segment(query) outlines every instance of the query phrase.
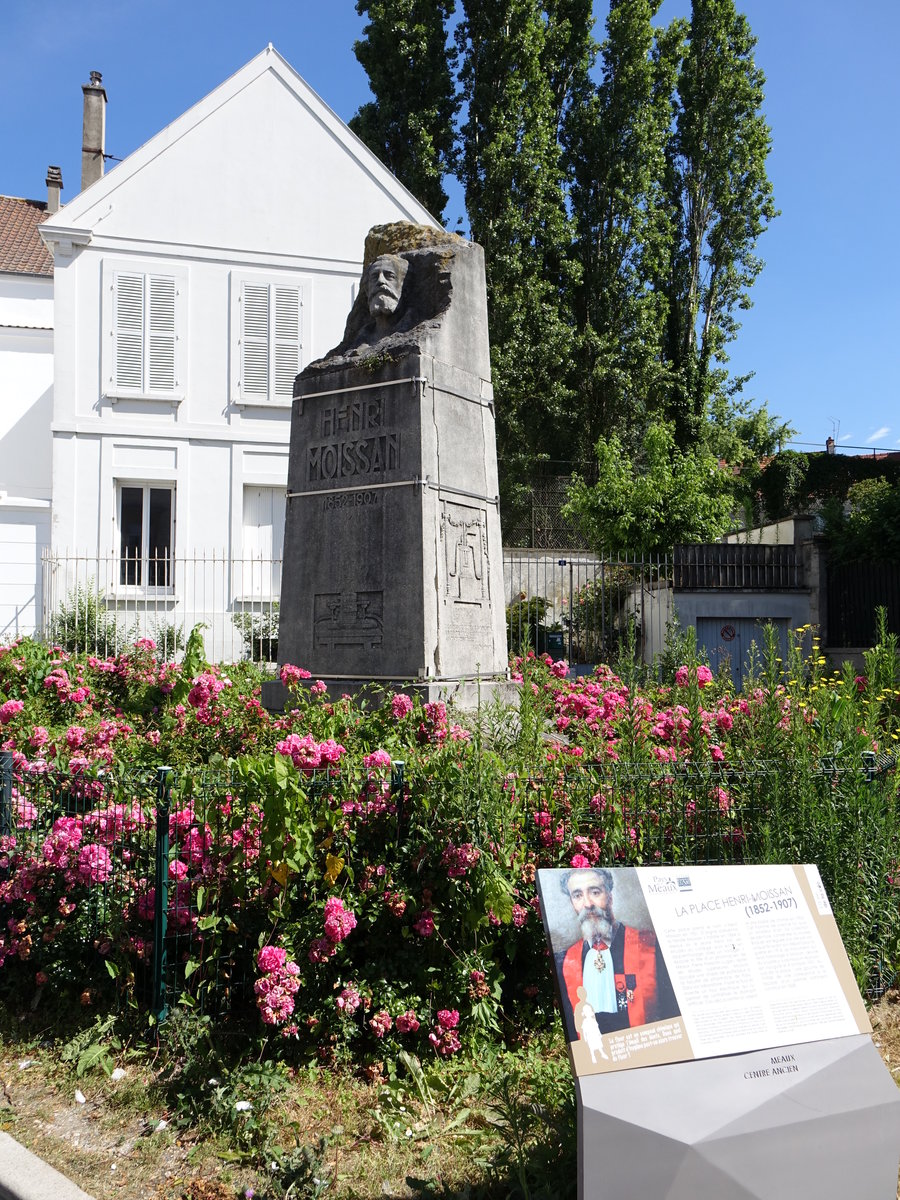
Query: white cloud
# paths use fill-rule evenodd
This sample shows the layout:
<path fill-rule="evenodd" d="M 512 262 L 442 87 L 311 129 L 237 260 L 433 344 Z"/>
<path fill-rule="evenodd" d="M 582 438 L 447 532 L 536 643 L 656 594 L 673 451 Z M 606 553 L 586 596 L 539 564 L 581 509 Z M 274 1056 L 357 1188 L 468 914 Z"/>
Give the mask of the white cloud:
<path fill-rule="evenodd" d="M 882 426 L 875 430 L 868 439 L 869 443 L 876 443 L 884 439 L 890 431 L 890 428 Z"/>

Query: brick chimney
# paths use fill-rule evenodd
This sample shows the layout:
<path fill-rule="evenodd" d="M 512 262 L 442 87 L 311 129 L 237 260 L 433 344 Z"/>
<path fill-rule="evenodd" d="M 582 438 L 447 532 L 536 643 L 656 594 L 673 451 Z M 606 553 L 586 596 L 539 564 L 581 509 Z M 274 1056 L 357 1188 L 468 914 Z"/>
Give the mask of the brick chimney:
<path fill-rule="evenodd" d="M 105 129 L 105 121 L 107 98 L 100 71 L 91 71 L 89 84 L 82 85 L 84 97 L 83 122 L 82 169 L 81 187 L 82 191 L 104 175 Z"/>
<path fill-rule="evenodd" d="M 47 187 L 47 212 L 52 215 L 59 211 L 60 205 L 60 193 L 63 187 L 63 181 L 60 167 L 51 165 L 48 169 L 45 182 Z"/>

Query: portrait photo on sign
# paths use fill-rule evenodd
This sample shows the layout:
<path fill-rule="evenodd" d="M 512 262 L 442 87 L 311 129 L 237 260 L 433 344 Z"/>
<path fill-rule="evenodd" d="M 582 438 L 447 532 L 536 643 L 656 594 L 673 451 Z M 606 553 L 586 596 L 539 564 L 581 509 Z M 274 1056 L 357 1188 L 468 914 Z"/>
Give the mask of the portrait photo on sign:
<path fill-rule="evenodd" d="M 680 1013 L 635 868 L 580 867 L 539 870 L 537 877 L 543 919 L 553 957 L 567 1042 L 584 1041 L 594 1062 L 605 1055 L 602 1036 L 675 1017 Z"/>

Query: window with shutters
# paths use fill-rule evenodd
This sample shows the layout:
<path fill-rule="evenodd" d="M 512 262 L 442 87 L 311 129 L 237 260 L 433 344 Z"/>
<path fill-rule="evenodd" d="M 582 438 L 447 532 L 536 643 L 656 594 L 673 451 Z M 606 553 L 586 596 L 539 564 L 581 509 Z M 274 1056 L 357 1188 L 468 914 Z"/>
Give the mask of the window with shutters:
<path fill-rule="evenodd" d="M 168 589 L 172 587 L 175 513 L 173 486 L 161 484 L 119 483 L 117 490 L 117 512 L 119 536 L 119 584 L 145 588 Z"/>
<path fill-rule="evenodd" d="M 294 379 L 303 366 L 303 294 L 299 284 L 243 276 L 233 279 L 233 392 L 235 400 L 246 404 L 291 403 Z"/>
<path fill-rule="evenodd" d="M 108 305 L 105 326 L 103 376 L 104 394 L 114 399 L 130 397 L 179 401 L 183 393 L 183 354 L 184 271 L 138 272 L 104 264 L 105 289 Z"/>

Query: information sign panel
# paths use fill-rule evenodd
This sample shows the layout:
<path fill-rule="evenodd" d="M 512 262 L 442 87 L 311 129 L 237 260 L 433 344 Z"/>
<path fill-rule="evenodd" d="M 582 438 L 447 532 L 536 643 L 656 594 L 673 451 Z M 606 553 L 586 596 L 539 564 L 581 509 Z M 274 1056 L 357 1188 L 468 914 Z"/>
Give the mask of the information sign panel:
<path fill-rule="evenodd" d="M 870 1032 L 869 1021 L 816 866 L 761 865 L 681 867 L 595 868 L 538 871 L 537 879 L 543 919 L 554 960 L 572 1066 L 576 1076 L 774 1048 Z M 768 1055 L 765 1070 L 788 1075 L 797 1068 L 789 1056 Z"/>

